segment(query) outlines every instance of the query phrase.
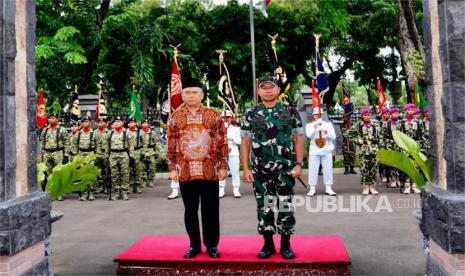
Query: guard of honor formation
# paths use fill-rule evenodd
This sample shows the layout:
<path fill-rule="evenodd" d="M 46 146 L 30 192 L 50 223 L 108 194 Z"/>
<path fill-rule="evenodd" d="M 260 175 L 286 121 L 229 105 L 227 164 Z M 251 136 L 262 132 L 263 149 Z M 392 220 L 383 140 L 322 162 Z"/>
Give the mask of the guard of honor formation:
<path fill-rule="evenodd" d="M 94 163 L 102 172 L 96 183 L 87 187 L 86 191 L 79 194 L 79 201 L 95 200 L 95 193 L 107 193 L 109 200 L 128 200 L 128 193 L 142 193 L 142 187 L 154 187 L 153 182 L 156 170 L 156 164 L 162 156 L 163 149 L 158 133 L 152 129 L 148 120 L 137 122 L 130 118 L 125 129 L 122 117 L 115 117 L 107 123 L 104 119 L 100 119 L 96 122 L 96 129 L 91 128 L 91 121 L 88 116 L 84 116 L 77 122 L 72 125 L 70 133 L 59 124 L 59 115 L 51 112 L 48 116 L 48 124 L 40 134 L 40 141 L 42 156 L 42 160 L 47 166 L 47 175 L 51 175 L 53 169 L 56 165 L 65 163 L 77 156 L 84 157 L 89 154 L 94 153 L 99 154 Z M 64 200 L 61 196 L 58 200 Z"/>
<path fill-rule="evenodd" d="M 120 116 L 109 120 L 99 119 L 94 130 L 91 126 L 91 119 L 84 115 L 81 120 L 71 126 L 70 133 L 59 124 L 59 114 L 51 113 L 48 116 L 48 125 L 40 133 L 42 160 L 46 165 L 48 176 L 56 165 L 68 162 L 76 156 L 84 157 L 92 152 L 100 155 L 93 163 L 103 172 L 94 185 L 90 185 L 85 192 L 80 193 L 79 201 L 95 201 L 95 193 L 106 193 L 109 200 L 127 200 L 130 193 L 142 193 L 142 188 L 153 186 L 157 163 L 165 161 L 166 146 L 160 137 L 159 132 L 152 128 L 148 120 L 137 122 L 133 119 L 124 122 Z M 343 148 L 344 174 L 358 174 L 354 169 L 357 154 L 360 165 L 362 195 L 377 194 L 376 186 L 379 172 L 381 183 L 391 188 L 398 188 L 405 194 L 421 192 L 407 175 L 396 169 L 377 164 L 376 152 L 381 149 L 402 151 L 395 142 L 392 135 L 393 130 L 400 130 L 421 144 L 423 153 L 429 154 L 429 113 L 427 108 L 422 112 L 410 103 L 403 107 L 403 117 L 398 107 L 383 108 L 380 112 L 380 120 L 375 120 L 370 108 L 360 109 L 360 120 L 352 125 L 350 120 L 345 120 L 341 127 L 343 138 Z M 305 127 L 306 136 L 311 140 L 308 157 L 310 163 L 309 178 L 310 189 L 307 195 L 312 196 L 316 194 L 315 188 L 317 183 L 319 165 L 323 167 L 323 180 L 326 187 L 325 194 L 330 195 L 337 195 L 332 189 L 332 166 L 335 135 L 332 123 L 322 121 L 321 110 L 317 110 L 312 115 L 313 121 Z M 223 112 L 229 151 L 229 172 L 232 177 L 233 194 L 236 199 L 240 197 L 239 149 L 241 142 L 241 129 L 238 125 L 238 121 L 231 112 Z M 300 121 L 288 115 L 286 104 L 279 103 L 276 108 L 280 110 L 275 123 L 295 129 Z M 269 123 L 257 121 L 250 125 L 248 112 L 242 122 L 242 133 L 250 129 L 264 128 Z M 290 149 L 270 147 L 263 148 L 263 154 L 279 154 L 284 162 Z M 263 135 L 253 138 L 260 139 L 260 144 L 273 144 L 271 140 L 279 138 L 271 135 L 269 131 L 258 131 Z M 178 183 L 172 182 L 173 193 L 167 199 L 174 199 L 178 197 Z M 225 181 L 220 181 L 219 198 L 225 195 Z M 263 186 L 268 181 L 279 181 L 286 184 L 286 178 L 261 180 Z M 262 170 L 278 170 L 264 166 Z M 321 140 L 326 141 L 320 146 L 318 145 Z M 268 109 L 257 111 L 267 113 Z"/>

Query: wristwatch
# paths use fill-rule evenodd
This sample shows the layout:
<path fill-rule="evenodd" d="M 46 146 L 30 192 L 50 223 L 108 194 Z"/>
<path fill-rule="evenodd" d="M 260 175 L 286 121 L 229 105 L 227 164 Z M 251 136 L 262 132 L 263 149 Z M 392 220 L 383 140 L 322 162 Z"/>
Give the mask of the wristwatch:
<path fill-rule="evenodd" d="M 303 162 L 295 162 L 295 165 L 299 165 L 302 169 L 304 165 L 304 163 Z"/>

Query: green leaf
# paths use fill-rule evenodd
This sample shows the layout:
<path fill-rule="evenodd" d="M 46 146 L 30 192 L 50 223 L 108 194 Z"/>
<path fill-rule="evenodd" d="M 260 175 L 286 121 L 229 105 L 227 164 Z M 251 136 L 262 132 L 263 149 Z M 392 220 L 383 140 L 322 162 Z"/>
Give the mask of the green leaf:
<path fill-rule="evenodd" d="M 46 59 L 52 57 L 54 54 L 53 48 L 49 45 L 43 44 L 38 44 L 40 45 L 36 45 L 35 50 L 37 60 L 38 59 Z"/>
<path fill-rule="evenodd" d="M 377 153 L 378 162 L 381 164 L 399 169 L 408 175 L 415 183 L 420 188 L 425 185 L 425 181 L 423 176 L 416 168 L 414 164 L 413 160 L 403 153 L 397 151 L 387 150 L 379 150 Z"/>
<path fill-rule="evenodd" d="M 87 59 L 85 56 L 78 52 L 69 52 L 65 54 L 64 57 L 67 62 L 71 64 L 85 64 L 87 63 Z"/>
<path fill-rule="evenodd" d="M 398 146 L 408 152 L 412 156 L 416 163 L 420 168 L 426 178 L 427 182 L 431 182 L 431 172 L 430 168 L 426 163 L 427 158 L 420 150 L 420 144 L 405 134 L 397 130 L 392 131 L 395 142 Z"/>
<path fill-rule="evenodd" d="M 76 28 L 72 26 L 65 26 L 67 27 L 63 27 L 57 31 L 53 39 L 57 41 L 69 41 L 74 35 L 79 34 L 80 34 L 80 31 Z"/>
<path fill-rule="evenodd" d="M 84 158 L 77 156 L 70 163 L 63 165 L 59 165 L 54 168 L 52 174 L 48 179 L 45 191 L 50 192 L 52 200 L 56 200 L 61 195 L 68 193 L 83 191 L 88 185 L 93 184 L 101 173 L 101 171 L 90 163 L 100 155 L 95 154 L 91 154 Z"/>
<path fill-rule="evenodd" d="M 40 186 L 43 181 L 44 181 L 45 177 L 45 173 L 47 169 L 46 164 L 42 162 L 37 164 L 37 185 L 40 190 L 41 188 Z"/>

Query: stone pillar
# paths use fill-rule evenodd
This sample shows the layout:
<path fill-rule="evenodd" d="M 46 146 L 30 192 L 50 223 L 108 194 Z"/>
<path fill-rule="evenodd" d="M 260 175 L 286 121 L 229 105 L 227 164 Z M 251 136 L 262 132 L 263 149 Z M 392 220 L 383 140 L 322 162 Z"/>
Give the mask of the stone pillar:
<path fill-rule="evenodd" d="M 433 161 L 433 183 L 424 189 L 422 195 L 422 219 L 420 227 L 424 234 L 429 237 L 430 253 L 427 259 L 427 274 L 432 275 L 465 275 L 465 135 L 465 20 L 465 0 L 423 0 L 424 18 L 423 24 L 425 45 L 426 63 L 426 91 L 430 106 L 431 120 L 430 134 L 431 144 L 431 153 Z"/>
<path fill-rule="evenodd" d="M 36 151 L 35 114 L 36 110 L 35 77 L 35 1 L 31 0 L 0 0 L 0 275 L 48 275 L 48 261 L 45 255 L 44 239 L 49 236 L 51 231 L 50 214 L 51 205 L 49 197 L 46 193 L 37 191 L 36 178 Z"/>

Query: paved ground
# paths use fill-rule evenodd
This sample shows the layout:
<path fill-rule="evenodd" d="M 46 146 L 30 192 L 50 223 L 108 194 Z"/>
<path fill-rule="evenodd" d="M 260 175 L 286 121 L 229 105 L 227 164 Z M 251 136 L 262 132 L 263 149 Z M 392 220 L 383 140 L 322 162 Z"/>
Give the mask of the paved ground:
<path fill-rule="evenodd" d="M 334 188 L 338 194 L 337 198 L 321 196 L 309 199 L 296 209 L 297 226 L 296 230 L 298 235 L 341 235 L 352 260 L 351 272 L 355 275 L 425 275 L 425 259 L 421 245 L 421 237 L 416 221 L 411 213 L 420 206 L 419 195 L 400 195 L 397 189 L 378 188 L 382 196 L 371 197 L 365 205 L 359 203 L 360 195 L 359 176 L 336 175 Z M 168 180 L 157 179 L 156 188 L 147 188 L 142 195 L 132 195 L 130 200 L 126 202 L 121 201 L 111 202 L 104 200 L 101 194 L 95 202 L 78 202 L 75 195 L 67 196 L 65 201 L 53 203 L 53 209 L 64 211 L 65 215 L 61 220 L 52 225 L 52 244 L 54 252 L 50 259 L 53 271 L 58 275 L 113 275 L 117 266 L 113 262 L 113 257 L 145 235 L 166 235 L 185 234 L 183 222 L 183 207 L 181 198 L 170 201 L 165 198 L 170 192 Z M 256 234 L 255 203 L 250 185 L 244 183 L 241 188 L 242 198 L 236 199 L 231 196 L 231 189 L 228 182 L 227 196 L 221 200 L 221 234 L 250 235 Z M 297 183 L 296 194 L 305 195 L 305 189 Z M 334 205 L 327 200 L 336 200 L 340 206 L 339 211 L 334 211 Z M 303 202 L 305 197 L 301 197 L 300 202 Z M 323 187 L 318 190 L 321 194 Z M 322 206 L 326 206 L 325 213 Z M 379 212 L 375 212 L 377 206 Z"/>

